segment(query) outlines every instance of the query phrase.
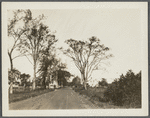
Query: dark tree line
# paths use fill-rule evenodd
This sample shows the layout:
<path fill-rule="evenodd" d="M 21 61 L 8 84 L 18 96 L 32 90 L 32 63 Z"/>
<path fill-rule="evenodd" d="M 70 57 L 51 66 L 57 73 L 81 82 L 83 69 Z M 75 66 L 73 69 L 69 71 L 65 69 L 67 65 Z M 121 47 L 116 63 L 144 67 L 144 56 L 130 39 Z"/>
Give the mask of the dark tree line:
<path fill-rule="evenodd" d="M 113 102 L 114 104 L 119 105 L 129 106 L 130 108 L 133 107 L 141 107 L 141 70 L 140 72 L 136 74 L 131 70 L 130 70 L 125 74 L 127 75 L 123 75 L 123 74 L 117 79 L 113 81 L 115 82 L 111 82 L 113 83 L 109 85 L 107 91 L 105 92 L 105 96 L 107 99 L 108 100 Z"/>

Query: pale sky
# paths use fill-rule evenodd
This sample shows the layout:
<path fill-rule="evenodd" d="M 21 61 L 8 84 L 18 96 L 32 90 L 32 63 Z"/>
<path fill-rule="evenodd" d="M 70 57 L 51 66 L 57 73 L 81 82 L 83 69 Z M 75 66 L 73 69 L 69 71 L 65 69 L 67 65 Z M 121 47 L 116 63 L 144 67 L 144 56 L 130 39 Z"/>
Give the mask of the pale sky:
<path fill-rule="evenodd" d="M 105 71 L 101 70 L 96 70 L 98 71 L 93 72 L 93 77 L 92 75 L 93 80 L 101 80 L 101 78 L 106 78 L 109 83 L 113 81 L 114 79 L 119 77 L 122 73 L 125 74 L 131 68 L 133 72 L 138 73 L 141 69 L 141 32 L 141 14 L 140 9 L 98 9 L 100 10 L 92 9 L 88 10 L 84 9 L 80 9 L 72 10 L 74 9 L 50 10 L 33 10 L 31 9 L 33 17 L 37 17 L 39 15 L 43 14 L 48 18 L 43 22 L 48 25 L 51 31 L 56 31 L 55 35 L 58 40 L 56 47 L 61 47 L 68 48 L 64 41 L 70 38 L 81 40 L 86 40 L 91 37 L 94 36 L 98 37 L 104 45 L 109 47 L 112 50 L 108 51 L 115 56 L 111 58 L 106 61 L 111 64 L 105 66 L 106 70 Z M 33 76 L 33 67 L 28 60 L 24 57 L 20 58 L 17 58 L 13 61 L 14 67 L 18 69 L 23 73 L 27 73 Z M 79 71 L 69 57 L 64 56 L 66 55 L 59 54 L 59 56 L 63 62 L 67 63 L 68 70 L 73 74 L 81 76 Z M 11 11 L 8 12 L 8 17 L 12 16 L 11 15 Z"/>

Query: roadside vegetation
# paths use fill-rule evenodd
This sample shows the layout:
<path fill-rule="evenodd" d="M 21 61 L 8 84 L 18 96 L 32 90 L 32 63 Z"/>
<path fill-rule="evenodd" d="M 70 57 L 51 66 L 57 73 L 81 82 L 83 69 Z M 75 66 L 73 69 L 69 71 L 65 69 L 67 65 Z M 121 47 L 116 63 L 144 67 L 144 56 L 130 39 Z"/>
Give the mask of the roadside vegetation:
<path fill-rule="evenodd" d="M 124 75 L 122 74 L 119 78 L 115 80 L 110 84 L 106 84 L 106 80 L 105 82 L 103 78 L 98 84 L 100 86 L 96 87 L 90 87 L 87 83 L 87 90 L 84 89 L 83 85 L 80 85 L 82 84 L 75 82 L 77 83 L 72 83 L 72 87 L 75 91 L 84 96 L 90 98 L 88 99 L 95 103 L 101 105 L 99 106 L 103 107 L 105 106 L 103 105 L 108 105 L 104 107 L 108 108 L 141 108 L 141 72 L 140 72 L 136 74 L 133 73 L 132 70 L 130 70 Z M 102 86 L 103 85 L 105 86 Z"/>
<path fill-rule="evenodd" d="M 22 87 L 18 87 L 20 88 L 14 88 L 14 93 L 13 94 L 9 94 L 9 103 L 15 102 L 18 101 L 24 100 L 28 98 L 34 97 L 48 92 L 54 91 L 54 89 L 49 89 L 37 88 L 33 91 L 32 92 L 30 88 L 25 88 L 25 89 Z"/>
<path fill-rule="evenodd" d="M 131 108 L 141 108 L 141 95 L 142 97 L 141 92 L 141 72 L 137 73 L 139 74 L 135 74 L 131 71 L 133 70 L 129 70 L 126 74 L 127 75 L 124 75 L 122 74 L 119 79 L 117 79 L 113 82 L 108 87 L 107 91 L 104 93 L 106 98 L 108 101 L 112 101 L 115 105 L 123 106 Z"/>

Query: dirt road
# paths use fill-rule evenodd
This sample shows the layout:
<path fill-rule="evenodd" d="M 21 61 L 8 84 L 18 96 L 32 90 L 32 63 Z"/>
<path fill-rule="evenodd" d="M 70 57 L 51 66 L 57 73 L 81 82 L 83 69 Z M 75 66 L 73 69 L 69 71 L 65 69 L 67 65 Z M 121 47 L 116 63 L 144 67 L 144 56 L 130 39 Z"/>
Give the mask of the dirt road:
<path fill-rule="evenodd" d="M 9 104 L 9 109 L 12 110 L 29 110 L 44 109 L 42 110 L 51 109 L 97 109 L 98 107 L 78 94 L 79 93 L 74 92 L 71 88 L 67 87 L 66 88 L 58 89 L 52 92 L 46 93 L 36 97 L 31 98 L 21 101 L 16 102 Z"/>

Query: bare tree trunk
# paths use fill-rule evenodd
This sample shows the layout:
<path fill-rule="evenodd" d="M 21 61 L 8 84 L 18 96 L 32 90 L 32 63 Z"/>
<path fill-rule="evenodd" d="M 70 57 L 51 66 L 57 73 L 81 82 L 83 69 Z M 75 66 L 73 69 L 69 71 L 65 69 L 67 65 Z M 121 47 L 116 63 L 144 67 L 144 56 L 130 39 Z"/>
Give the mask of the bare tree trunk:
<path fill-rule="evenodd" d="M 10 68 L 12 72 L 13 69 L 13 63 L 11 55 L 12 54 L 8 52 L 8 54 L 10 61 Z M 10 85 L 9 90 L 10 94 L 13 94 L 13 81 L 12 79 Z"/>
<path fill-rule="evenodd" d="M 10 60 L 11 70 L 13 69 L 13 61 L 12 60 L 11 53 L 8 52 L 8 55 Z"/>
<path fill-rule="evenodd" d="M 87 89 L 87 84 L 85 80 L 84 82 L 84 87 L 86 91 Z"/>
<path fill-rule="evenodd" d="M 58 72 L 56 70 L 56 87 L 58 87 Z"/>
<path fill-rule="evenodd" d="M 36 63 L 34 59 L 34 66 L 33 64 L 34 68 L 34 75 L 33 82 L 32 89 L 35 90 L 35 85 L 36 87 L 35 83 L 36 77 Z"/>
<path fill-rule="evenodd" d="M 81 77 L 83 82 L 83 85 L 85 89 L 86 91 L 87 89 L 86 79 L 84 73 L 81 73 Z"/>
<path fill-rule="evenodd" d="M 43 78 L 43 84 L 45 90 L 46 88 L 46 77 Z"/>
<path fill-rule="evenodd" d="M 49 89 L 50 89 L 51 77 L 51 75 L 49 75 L 49 82 L 48 86 L 49 84 Z"/>
<path fill-rule="evenodd" d="M 10 94 L 13 94 L 13 82 L 10 83 L 10 89 L 9 87 L 10 91 L 9 89 Z"/>
<path fill-rule="evenodd" d="M 80 83 L 83 84 L 84 82 L 84 76 L 81 72 L 81 79 Z"/>
<path fill-rule="evenodd" d="M 49 90 L 50 88 L 51 83 L 52 81 L 52 75 L 50 73 L 49 78 Z"/>

